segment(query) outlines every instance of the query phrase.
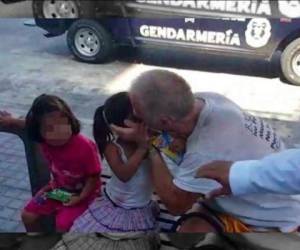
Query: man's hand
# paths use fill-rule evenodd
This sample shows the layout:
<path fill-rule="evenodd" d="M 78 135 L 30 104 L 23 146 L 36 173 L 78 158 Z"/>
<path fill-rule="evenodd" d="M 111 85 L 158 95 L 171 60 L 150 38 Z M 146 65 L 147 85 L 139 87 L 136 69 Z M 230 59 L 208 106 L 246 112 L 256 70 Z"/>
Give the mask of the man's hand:
<path fill-rule="evenodd" d="M 76 205 L 82 201 L 83 200 L 79 197 L 81 196 L 76 195 L 73 195 L 70 200 L 69 202 L 65 203 L 64 202 L 64 206 L 68 206 L 68 207 Z"/>
<path fill-rule="evenodd" d="M 198 171 L 197 170 L 196 178 L 205 178 L 212 179 L 218 182 L 222 185 L 222 188 L 217 189 L 213 191 L 209 194 L 209 198 L 212 198 L 224 195 L 231 195 L 232 193 L 230 186 L 229 180 L 229 176 L 231 165 L 232 167 L 233 162 L 225 161 L 214 161 L 212 162 L 204 165 L 200 167 Z"/>

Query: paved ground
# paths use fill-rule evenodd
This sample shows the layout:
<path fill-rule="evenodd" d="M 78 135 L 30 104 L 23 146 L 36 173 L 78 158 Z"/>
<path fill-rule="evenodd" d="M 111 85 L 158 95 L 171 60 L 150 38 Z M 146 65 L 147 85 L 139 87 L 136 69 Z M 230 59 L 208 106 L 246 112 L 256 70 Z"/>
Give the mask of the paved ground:
<path fill-rule="evenodd" d="M 31 0 L 27 0 L 22 2 L 11 4 L 2 4 L 4 3 L 0 2 L 0 17 L 3 18 L 10 18 L 14 17 L 14 18 L 18 17 L 27 18 L 32 16 Z"/>
<path fill-rule="evenodd" d="M 71 105 L 77 116 L 81 118 L 83 130 L 86 134 L 91 135 L 90 127 L 93 110 L 102 103 L 107 94 L 102 90 L 103 86 L 107 80 L 112 79 L 119 73 L 127 67 L 127 63 L 114 63 L 114 66 L 110 65 L 106 65 L 101 67 L 97 65 L 86 65 L 74 61 L 65 46 L 64 38 L 49 40 L 45 39 L 42 35 L 42 31 L 38 29 L 31 29 L 23 26 L 23 20 L 2 19 L 0 22 L 0 29 L 1 37 L 6 37 L 2 41 L 0 47 L 1 54 L 0 59 L 1 70 L 0 75 L 0 109 L 7 109 L 16 114 L 25 115 L 33 99 L 38 95 L 44 93 L 50 93 L 58 95 L 62 97 Z M 20 224 L 20 218 L 19 214 L 21 209 L 24 205 L 24 201 L 30 197 L 30 193 L 27 169 L 21 142 L 17 137 L 0 134 L 0 221 L 0 231 L 22 231 L 23 227 Z M 73 77 L 73 72 L 77 72 L 83 77 Z M 15 34 L 17 33 L 21 34 L 17 40 Z M 77 84 L 81 82 L 84 84 Z"/>
<path fill-rule="evenodd" d="M 300 88 L 281 83 L 279 79 L 275 78 L 278 74 L 278 67 L 276 63 L 272 65 L 259 61 L 242 60 L 213 57 L 209 60 L 206 56 L 192 55 L 188 58 L 179 52 L 164 50 L 157 51 L 149 50 L 138 51 L 120 50 L 117 61 L 102 65 L 89 65 L 75 61 L 66 46 L 64 36 L 51 39 L 44 38 L 42 29 L 23 27 L 24 19 L 0 19 L 0 31 L 1 35 L 0 52 L 0 109 L 5 109 L 20 115 L 25 115 L 33 99 L 38 95 L 45 92 L 55 94 L 64 98 L 70 105 L 83 124 L 83 132 L 91 136 L 91 121 L 95 108 L 102 103 L 107 96 L 120 90 L 126 90 L 130 84 L 132 79 L 141 72 L 156 66 L 168 66 L 170 70 L 175 70 L 189 81 L 194 91 L 214 91 L 225 95 L 232 99 L 244 108 L 267 119 L 277 128 L 289 147 L 298 147 L 300 140 L 300 124 L 299 120 L 300 94 Z M 22 145 L 18 139 L 0 133 L 0 231 L 21 231 L 19 212 L 25 201 L 30 196 L 30 192 Z M 217 71 L 224 72 L 219 74 L 213 73 Z M 179 70 L 174 68 L 184 68 Z M 256 77 L 246 75 L 256 75 Z"/>
<path fill-rule="evenodd" d="M 0 109 L 6 109 L 16 114 L 25 115 L 34 97 L 45 92 L 59 95 L 67 101 L 83 123 L 83 132 L 91 136 L 91 118 L 96 107 L 103 102 L 106 97 L 117 91 L 127 89 L 132 79 L 141 72 L 156 66 L 167 66 L 171 70 L 175 70 L 189 81 L 194 91 L 214 91 L 225 95 L 232 99 L 245 109 L 269 120 L 282 136 L 289 147 L 300 147 L 300 141 L 300 88 L 281 83 L 278 78 L 278 63 L 269 64 L 261 61 L 234 59 L 229 59 L 221 57 L 209 57 L 192 54 L 188 57 L 177 51 L 159 50 L 161 51 L 143 50 L 134 51 L 126 50 L 121 50 L 116 62 L 103 65 L 89 65 L 76 62 L 70 54 L 66 46 L 64 36 L 51 39 L 44 38 L 42 29 L 23 27 L 24 19 L 0 19 L 0 32 L 1 36 L 0 51 Z M 24 230 L 20 222 L 19 213 L 25 202 L 30 196 L 30 189 L 23 147 L 19 139 L 13 136 L 0 133 L 0 232 L 15 232 Z M 0 17 L 31 17 L 30 1 L 26 2 L 5 6 L 0 3 Z M 51 239 L 45 240 L 28 241 L 22 246 L 22 250 L 41 249 L 48 249 L 47 243 L 51 244 Z M 275 235 L 273 239 L 268 238 L 271 244 L 277 244 L 282 241 Z M 218 75 L 214 72 L 223 72 Z"/>

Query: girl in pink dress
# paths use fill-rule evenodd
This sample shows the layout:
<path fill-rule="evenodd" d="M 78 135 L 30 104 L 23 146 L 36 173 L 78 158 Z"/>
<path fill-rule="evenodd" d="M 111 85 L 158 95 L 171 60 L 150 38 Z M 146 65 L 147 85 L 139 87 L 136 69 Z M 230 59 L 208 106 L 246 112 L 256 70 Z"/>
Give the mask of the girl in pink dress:
<path fill-rule="evenodd" d="M 66 103 L 58 97 L 44 94 L 35 99 L 26 117 L 26 128 L 29 138 L 39 144 L 41 152 L 49 164 L 49 168 L 51 175 L 51 179 L 48 184 L 41 189 L 28 203 L 25 207 L 22 213 L 22 219 L 27 230 L 32 232 L 40 231 L 39 220 L 42 216 L 55 215 L 56 221 L 56 229 L 63 232 L 68 231 L 73 224 L 74 220 L 82 214 L 99 194 L 101 184 L 100 179 L 101 165 L 96 144 L 80 133 L 80 124 Z M 46 193 L 55 189 L 60 189 L 72 193 L 70 200 L 65 203 L 51 199 L 46 197 Z"/>

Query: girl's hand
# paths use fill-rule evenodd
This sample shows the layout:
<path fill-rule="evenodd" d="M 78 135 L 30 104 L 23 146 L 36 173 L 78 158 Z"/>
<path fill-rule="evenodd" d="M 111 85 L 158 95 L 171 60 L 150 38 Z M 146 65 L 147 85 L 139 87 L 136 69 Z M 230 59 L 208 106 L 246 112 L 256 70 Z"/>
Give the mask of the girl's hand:
<path fill-rule="evenodd" d="M 54 190 L 53 189 L 51 185 L 51 183 L 48 183 L 47 185 L 42 188 L 37 192 L 35 196 L 45 196 L 47 192 L 52 191 L 50 190 Z"/>
<path fill-rule="evenodd" d="M 44 204 L 47 199 L 47 192 L 52 190 L 51 186 L 52 185 L 48 184 L 45 186 L 37 192 L 34 196 L 35 201 L 39 204 Z"/>
<path fill-rule="evenodd" d="M 5 125 L 9 124 L 12 119 L 12 115 L 6 111 L 1 111 L 0 109 L 0 123 L 1 125 Z"/>
<path fill-rule="evenodd" d="M 127 127 L 122 127 L 112 124 L 110 127 L 112 131 L 116 133 L 119 137 L 126 141 L 135 141 L 136 139 L 137 124 L 131 121 L 127 120 L 124 121 L 124 122 Z"/>
<path fill-rule="evenodd" d="M 122 139 L 126 141 L 131 141 L 135 142 L 139 145 L 145 146 L 148 145 L 150 138 L 148 134 L 148 130 L 146 126 L 142 123 L 136 123 L 129 120 L 125 120 L 124 122 L 127 127 L 120 127 L 115 125 L 111 125 L 111 129 Z"/>
<path fill-rule="evenodd" d="M 12 115 L 8 112 L 4 110 L 0 110 L 0 117 L 12 117 Z"/>
<path fill-rule="evenodd" d="M 64 202 L 64 206 L 68 206 L 68 207 L 77 205 L 77 204 L 81 202 L 81 200 L 80 196 L 76 195 L 73 195 L 70 200 L 69 202 L 65 203 Z"/>
<path fill-rule="evenodd" d="M 150 145 L 150 137 L 148 131 L 148 127 L 144 125 L 146 124 L 140 123 L 142 124 L 138 124 L 137 131 L 137 135 L 136 142 L 138 146 L 139 147 L 143 148 L 147 148 L 148 149 Z"/>
<path fill-rule="evenodd" d="M 17 118 L 13 116 L 8 112 L 6 111 L 1 111 L 0 109 L 0 126 L 2 126 L 9 129 L 6 130 L 11 131 L 19 131 L 20 129 L 24 129 L 25 125 L 25 120 L 22 118 Z"/>

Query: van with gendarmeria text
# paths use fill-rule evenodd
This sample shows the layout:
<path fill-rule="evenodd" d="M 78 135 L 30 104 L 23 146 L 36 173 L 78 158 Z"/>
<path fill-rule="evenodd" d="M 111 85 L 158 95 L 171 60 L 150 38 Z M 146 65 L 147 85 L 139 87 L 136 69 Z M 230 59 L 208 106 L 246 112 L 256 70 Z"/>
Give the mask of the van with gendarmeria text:
<path fill-rule="evenodd" d="M 107 1 L 65 0 L 32 0 L 32 6 L 35 19 L 37 25 L 47 31 L 46 37 L 58 36 L 67 32 L 67 44 L 76 58 L 82 61 L 92 63 L 104 63 L 111 57 L 115 49 L 119 46 L 143 47 L 147 46 L 163 48 L 164 46 L 195 51 L 204 52 L 207 56 L 214 54 L 271 60 L 277 51 L 281 51 L 281 67 L 283 76 L 292 84 L 300 85 L 300 1 L 290 0 L 206 0 L 130 0 L 126 1 L 114 0 Z M 18 2 L 23 0 L 1 0 L 5 3 Z"/>

